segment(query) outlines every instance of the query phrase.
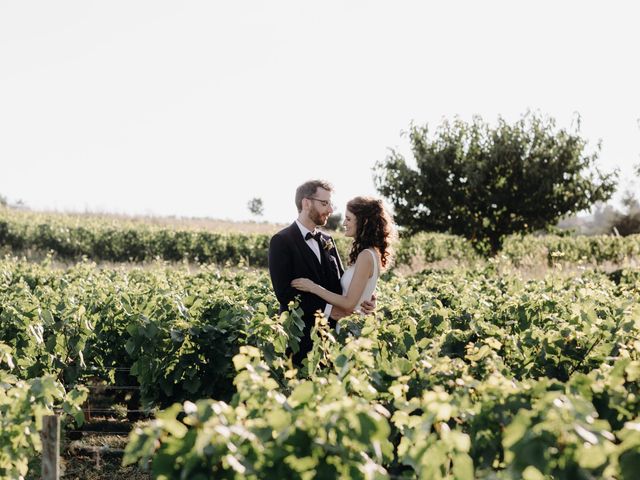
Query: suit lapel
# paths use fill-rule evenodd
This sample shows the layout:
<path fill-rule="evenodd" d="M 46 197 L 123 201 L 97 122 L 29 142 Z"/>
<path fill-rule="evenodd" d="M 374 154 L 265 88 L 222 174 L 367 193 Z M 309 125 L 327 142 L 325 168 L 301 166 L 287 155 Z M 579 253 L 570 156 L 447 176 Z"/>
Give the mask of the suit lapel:
<path fill-rule="evenodd" d="M 319 244 L 321 256 L 323 260 L 323 265 L 329 265 L 331 261 L 330 256 L 328 250 L 324 248 L 324 245 L 327 240 L 323 237 L 322 238 L 320 244 Z"/>
<path fill-rule="evenodd" d="M 326 243 L 334 240 L 329 236 L 325 236 L 323 233 L 322 237 L 321 246 L 320 244 L 321 255 L 323 259 L 323 267 L 325 267 L 325 271 L 329 272 L 333 275 L 336 275 L 339 279 L 343 273 L 341 263 L 334 246 L 332 250 L 325 248 Z M 335 255 L 331 255 L 331 250 L 335 251 Z"/>
<path fill-rule="evenodd" d="M 296 246 L 301 253 L 302 257 L 308 265 L 316 274 L 320 278 L 322 277 L 321 272 L 321 266 L 316 256 L 304 239 L 297 224 L 294 222 L 290 228 L 290 233 Z"/>
<path fill-rule="evenodd" d="M 338 269 L 339 275 L 341 278 L 344 273 L 344 268 L 340 257 L 337 251 L 337 247 L 335 253 L 336 262 L 338 266 Z"/>

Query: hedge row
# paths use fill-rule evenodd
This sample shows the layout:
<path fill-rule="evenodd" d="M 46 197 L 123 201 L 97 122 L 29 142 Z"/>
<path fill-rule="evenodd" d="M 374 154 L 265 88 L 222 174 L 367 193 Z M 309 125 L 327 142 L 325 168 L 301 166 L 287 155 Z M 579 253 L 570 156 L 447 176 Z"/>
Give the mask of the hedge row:
<path fill-rule="evenodd" d="M 270 235 L 261 233 L 217 232 L 206 230 L 186 230 L 141 223 L 111 221 L 94 219 L 80 220 L 76 217 L 18 212 L 0 208 L 0 248 L 14 252 L 36 251 L 51 252 L 59 259 L 75 260 L 85 257 L 95 261 L 126 262 L 140 262 L 157 260 L 181 261 L 266 267 Z M 624 237 L 598 236 L 528 236 L 514 235 L 506 238 L 499 256 L 517 265 L 553 264 L 558 261 L 592 263 L 614 262 L 619 263 L 640 258 L 640 234 Z M 402 238 L 397 247 L 396 265 L 410 265 L 422 262 L 426 263 L 449 259 L 459 262 L 467 262 L 479 258 L 470 241 L 458 236 L 438 233 L 421 233 L 410 237 Z M 336 242 L 343 258 L 347 257 L 351 240 L 336 233 Z"/>

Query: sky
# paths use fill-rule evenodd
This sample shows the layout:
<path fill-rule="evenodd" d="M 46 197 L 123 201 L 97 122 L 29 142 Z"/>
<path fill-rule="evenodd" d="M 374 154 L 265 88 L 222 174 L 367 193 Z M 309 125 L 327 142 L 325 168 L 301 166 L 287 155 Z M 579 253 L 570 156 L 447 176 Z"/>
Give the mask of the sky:
<path fill-rule="evenodd" d="M 257 220 L 288 222 L 296 216 L 293 196 L 297 185 L 311 178 L 325 178 L 335 185 L 334 200 L 343 214 L 346 201 L 355 195 L 376 195 L 372 167 L 393 149 L 409 154 L 408 139 L 401 135 L 412 123 L 437 127 L 444 119 L 481 117 L 494 124 L 499 116 L 513 122 L 529 109 L 555 118 L 559 127 L 569 128 L 579 113 L 580 131 L 592 150 L 602 141 L 598 167 L 604 171 L 620 168 L 622 188 L 629 188 L 633 165 L 640 162 L 640 48 L 639 7 L 630 1 L 344 1 L 113 1 L 5 1 L 0 1 L 0 195 L 34 209 L 196 217 L 242 220 L 253 219 L 246 205 L 254 196 L 263 199 L 264 215 Z"/>

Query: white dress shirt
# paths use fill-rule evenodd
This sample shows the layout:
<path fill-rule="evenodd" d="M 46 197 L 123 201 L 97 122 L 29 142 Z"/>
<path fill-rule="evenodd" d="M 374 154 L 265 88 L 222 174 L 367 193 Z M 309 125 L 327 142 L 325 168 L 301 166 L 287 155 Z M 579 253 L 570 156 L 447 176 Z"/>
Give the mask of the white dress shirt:
<path fill-rule="evenodd" d="M 319 243 L 313 238 L 306 239 L 307 233 L 314 233 L 307 228 L 297 220 L 295 220 L 301 232 L 303 238 L 309 247 L 311 248 L 319 262 L 322 263 Z"/>
<path fill-rule="evenodd" d="M 296 223 L 300 230 L 301 234 L 303 238 L 307 244 L 315 254 L 319 262 L 322 263 L 321 259 L 321 255 L 319 243 L 313 238 L 307 239 L 305 238 L 308 232 L 313 233 L 300 222 L 296 218 Z M 329 319 L 333 307 L 328 301 L 324 310 L 324 314 L 325 318 Z"/>

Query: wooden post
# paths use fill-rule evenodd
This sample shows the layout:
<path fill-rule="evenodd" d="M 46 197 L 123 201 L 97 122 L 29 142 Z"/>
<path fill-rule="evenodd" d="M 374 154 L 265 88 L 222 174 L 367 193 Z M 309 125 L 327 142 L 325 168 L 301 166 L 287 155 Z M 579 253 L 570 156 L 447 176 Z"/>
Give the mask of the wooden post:
<path fill-rule="evenodd" d="M 60 417 L 56 415 L 43 416 L 42 445 L 43 443 L 42 456 L 42 480 L 60 480 L 60 475 L 59 471 L 60 463 L 59 455 L 60 447 Z"/>

